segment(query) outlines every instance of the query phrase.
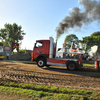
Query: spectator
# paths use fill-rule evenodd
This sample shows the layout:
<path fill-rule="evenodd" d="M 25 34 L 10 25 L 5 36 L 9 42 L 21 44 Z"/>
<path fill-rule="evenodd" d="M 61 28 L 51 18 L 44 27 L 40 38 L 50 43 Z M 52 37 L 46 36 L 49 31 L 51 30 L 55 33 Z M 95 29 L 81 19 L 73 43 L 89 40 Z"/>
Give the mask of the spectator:
<path fill-rule="evenodd" d="M 6 59 L 9 60 L 9 53 L 6 53 Z"/>
<path fill-rule="evenodd" d="M 79 55 L 77 55 L 77 60 L 79 57 Z"/>

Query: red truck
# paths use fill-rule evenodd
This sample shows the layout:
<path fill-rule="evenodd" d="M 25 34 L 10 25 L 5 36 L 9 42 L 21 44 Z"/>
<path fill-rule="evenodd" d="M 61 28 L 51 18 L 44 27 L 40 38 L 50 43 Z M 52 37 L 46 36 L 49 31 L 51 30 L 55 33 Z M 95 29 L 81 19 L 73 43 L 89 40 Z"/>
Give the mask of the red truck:
<path fill-rule="evenodd" d="M 32 54 L 32 58 L 31 61 L 36 61 L 38 66 L 41 67 L 47 66 L 47 67 L 52 65 L 55 66 L 62 66 L 67 67 L 67 69 L 71 70 L 75 70 L 82 67 L 82 59 L 81 58 L 77 59 L 70 59 L 64 58 L 65 56 L 62 58 L 56 58 L 56 44 L 58 43 L 54 43 L 54 39 L 51 37 L 50 36 L 49 40 L 37 40 L 34 46 Z"/>

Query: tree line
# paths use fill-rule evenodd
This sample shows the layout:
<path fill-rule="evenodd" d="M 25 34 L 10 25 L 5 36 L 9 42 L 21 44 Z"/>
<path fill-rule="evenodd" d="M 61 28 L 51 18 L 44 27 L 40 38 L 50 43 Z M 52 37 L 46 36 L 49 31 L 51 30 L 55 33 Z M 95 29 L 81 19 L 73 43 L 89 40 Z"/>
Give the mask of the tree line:
<path fill-rule="evenodd" d="M 83 37 L 82 40 L 78 40 L 80 39 L 74 34 L 71 34 L 66 36 L 64 42 L 64 46 L 67 50 L 68 49 L 71 47 L 72 44 L 73 46 L 72 45 L 73 49 L 75 49 L 79 48 L 79 44 L 81 44 L 81 49 L 86 51 L 92 47 L 92 46 L 97 45 L 98 47 L 98 51 L 97 51 L 99 54 L 100 50 L 100 31 L 98 31 L 93 33 L 89 36 Z"/>
<path fill-rule="evenodd" d="M 26 35 L 26 32 L 25 34 L 23 29 L 22 31 L 22 26 L 20 25 L 19 27 L 19 25 L 15 23 L 11 24 L 7 23 L 4 25 L 4 28 L 1 28 L 0 31 L 0 39 L 4 46 L 11 46 L 13 42 L 14 43 L 18 43 L 17 44 L 22 40 L 24 39 L 24 35 Z"/>
<path fill-rule="evenodd" d="M 89 36 L 83 37 L 82 40 L 78 40 L 80 39 L 74 34 L 71 34 L 66 36 L 64 42 L 64 44 L 63 44 L 66 49 L 68 49 L 72 46 L 70 45 L 74 45 L 72 47 L 72 49 L 76 49 L 79 48 L 79 44 L 81 43 L 82 50 L 87 50 L 91 48 L 92 46 L 97 45 L 98 47 L 98 52 L 100 52 L 100 31 L 98 31 L 93 33 Z M 24 39 L 24 35 L 25 35 L 27 34 L 23 31 L 25 30 L 22 30 L 22 26 L 15 23 L 11 24 L 7 23 L 5 25 L 4 23 L 4 28 L 1 28 L 0 31 L 0 39 L 4 46 L 11 46 L 13 42 L 14 43 L 20 43 L 22 39 L 23 40 Z"/>

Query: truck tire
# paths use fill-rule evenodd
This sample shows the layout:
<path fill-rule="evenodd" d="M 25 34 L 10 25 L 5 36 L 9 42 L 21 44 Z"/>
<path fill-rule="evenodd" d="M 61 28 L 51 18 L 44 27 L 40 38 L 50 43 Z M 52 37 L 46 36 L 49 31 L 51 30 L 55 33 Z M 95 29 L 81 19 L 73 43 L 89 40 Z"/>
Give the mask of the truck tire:
<path fill-rule="evenodd" d="M 39 58 L 37 61 L 37 65 L 40 67 L 44 67 L 45 63 L 45 60 L 43 58 Z"/>
<path fill-rule="evenodd" d="M 76 66 L 75 62 L 69 62 L 67 66 L 67 69 L 70 70 L 76 70 Z"/>

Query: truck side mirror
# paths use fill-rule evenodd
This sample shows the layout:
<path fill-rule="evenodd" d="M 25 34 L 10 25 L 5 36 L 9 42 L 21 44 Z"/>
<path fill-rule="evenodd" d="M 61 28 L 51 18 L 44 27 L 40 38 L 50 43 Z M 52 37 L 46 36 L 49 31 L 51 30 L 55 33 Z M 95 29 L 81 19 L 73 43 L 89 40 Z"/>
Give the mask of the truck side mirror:
<path fill-rule="evenodd" d="M 36 47 L 36 43 L 35 42 L 34 47 Z"/>

